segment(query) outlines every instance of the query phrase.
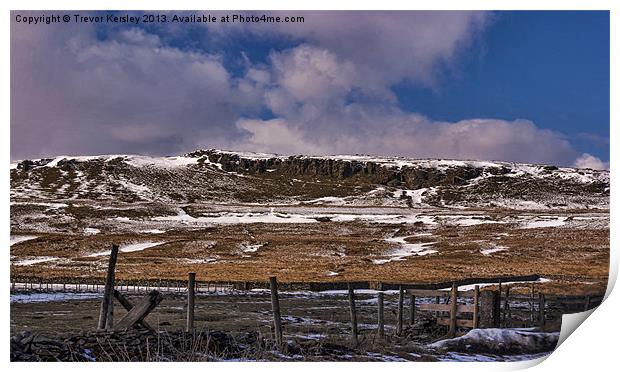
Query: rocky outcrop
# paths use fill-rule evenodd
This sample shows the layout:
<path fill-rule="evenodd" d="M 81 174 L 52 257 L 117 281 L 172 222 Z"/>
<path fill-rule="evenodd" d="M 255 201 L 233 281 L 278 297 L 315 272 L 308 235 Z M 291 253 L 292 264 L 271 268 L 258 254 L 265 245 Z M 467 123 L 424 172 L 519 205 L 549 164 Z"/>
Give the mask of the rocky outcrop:
<path fill-rule="evenodd" d="M 199 157 L 206 156 L 210 162 L 220 164 L 225 171 L 255 174 L 262 174 L 271 170 L 288 176 L 339 179 L 358 178 L 370 183 L 391 186 L 400 186 L 412 189 L 437 186 L 457 186 L 465 184 L 470 180 L 479 177 L 485 172 L 496 175 L 509 173 L 511 169 L 504 167 L 485 167 L 457 166 L 446 169 L 406 166 L 398 167 L 391 167 L 371 161 L 346 160 L 326 157 L 309 157 L 300 155 L 285 157 L 259 158 L 247 158 L 235 153 L 222 152 L 217 150 L 200 150 L 185 155 L 191 157 Z"/>

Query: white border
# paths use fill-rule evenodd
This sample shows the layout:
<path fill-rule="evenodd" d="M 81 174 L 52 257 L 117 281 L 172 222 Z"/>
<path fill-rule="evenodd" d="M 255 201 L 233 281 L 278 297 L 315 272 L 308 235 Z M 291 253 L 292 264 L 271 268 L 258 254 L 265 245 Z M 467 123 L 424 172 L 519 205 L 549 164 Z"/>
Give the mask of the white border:
<path fill-rule="evenodd" d="M 10 9 L 154 9 L 168 10 L 199 9 L 226 10 L 245 9 L 321 10 L 358 9 L 379 10 L 383 9 L 458 10 L 536 10 L 559 9 L 584 10 L 611 10 L 611 88 L 611 102 L 618 103 L 618 74 L 615 66 L 619 66 L 618 50 L 619 32 L 618 1 L 604 0 L 579 1 L 575 0 L 555 1 L 551 0 L 491 1 L 478 0 L 465 2 L 456 0 L 437 2 L 384 0 L 375 2 L 319 0 L 290 2 L 279 0 L 265 0 L 260 2 L 245 0 L 234 0 L 215 2 L 198 2 L 179 0 L 173 2 L 136 0 L 132 1 L 53 1 L 25 1 L 3 2 L 4 15 L 1 19 L 1 32 L 4 52 L 2 60 L 3 73 L 2 110 L 4 121 L 0 138 L 4 164 L 9 164 L 10 83 L 10 61 L 8 52 L 10 43 L 10 20 L 8 15 Z M 618 325 L 618 294 L 610 296 L 601 307 L 586 322 L 587 326 L 581 327 L 548 358 L 538 368 L 544 370 L 596 370 L 616 364 Z M 69 370 L 79 368 L 107 369 L 120 368 L 164 370 L 170 368 L 237 370 L 249 368 L 256 370 L 313 369 L 320 366 L 312 363 L 259 363 L 187 364 L 147 363 L 126 365 L 97 363 L 93 364 L 63 364 L 9 363 L 9 285 L 0 287 L 1 295 L 4 300 L 2 310 L 2 328 L 4 336 L 0 340 L 3 346 L 1 356 L 4 366 L 20 370 L 24 369 Z M 470 371 L 519 369 L 534 365 L 539 362 L 518 363 L 379 363 L 322 363 L 320 368 L 354 369 L 364 371 L 378 368 L 396 370 L 425 369 Z M 611 180 L 612 186 L 611 209 L 611 260 L 609 293 L 618 274 L 618 234 L 613 222 L 618 220 L 618 205 L 613 189 L 619 180 L 614 169 L 617 163 L 620 134 L 617 105 L 611 104 L 610 122 L 617 125 L 611 127 Z M 9 239 L 9 172 L 3 172 L 2 177 L 2 216 L 4 223 L 2 238 L 6 243 Z M 9 283 L 9 255 L 6 249 L 1 273 L 5 283 Z"/>

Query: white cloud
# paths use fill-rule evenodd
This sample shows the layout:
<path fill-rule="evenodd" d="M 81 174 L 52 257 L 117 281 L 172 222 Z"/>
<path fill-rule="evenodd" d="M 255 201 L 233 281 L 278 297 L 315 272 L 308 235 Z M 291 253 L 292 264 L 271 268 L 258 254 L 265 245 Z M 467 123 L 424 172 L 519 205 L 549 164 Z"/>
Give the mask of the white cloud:
<path fill-rule="evenodd" d="M 252 120 L 249 126 L 246 121 L 240 127 L 249 132 L 251 141 L 238 143 L 233 146 L 246 149 L 254 147 L 264 152 L 322 154 L 349 154 L 360 153 L 380 155 L 408 156 L 422 158 L 443 158 L 501 160 L 537 163 L 570 164 L 577 154 L 560 133 L 536 127 L 532 122 L 525 120 L 508 121 L 493 119 L 476 119 L 460 121 L 455 123 L 434 121 L 418 114 L 406 113 L 394 108 L 382 108 L 360 105 L 350 105 L 339 111 L 326 111 L 309 121 L 303 121 L 304 114 L 294 115 L 290 118 L 264 121 Z"/>
<path fill-rule="evenodd" d="M 455 122 L 435 121 L 419 113 L 402 111 L 390 85 L 403 81 L 434 86 L 438 67 L 456 64 L 458 52 L 481 33 L 489 19 L 488 14 L 475 12 L 351 13 L 306 13 L 306 23 L 297 25 L 244 25 L 239 28 L 253 37 L 269 38 L 275 35 L 299 38 L 301 43 L 290 49 L 272 51 L 264 64 L 256 64 L 244 56 L 241 77 L 234 77 L 220 54 L 181 50 L 166 44 L 164 38 L 137 28 L 125 29 L 100 40 L 93 29 L 82 25 L 78 28 L 49 26 L 42 28 L 11 24 L 11 153 L 13 159 L 61 154 L 125 153 L 166 154 L 181 153 L 203 147 L 217 147 L 268 152 L 321 154 L 360 153 L 422 157 L 461 158 L 561 164 L 572 164 L 579 155 L 560 133 L 540 128 L 529 120 L 467 119 Z M 585 153 L 577 160 L 578 166 L 602 167 L 606 164 Z M 264 121 L 258 117 L 267 111 L 276 117 Z M 218 37 L 233 38 L 239 33 L 229 32 Z"/>
<path fill-rule="evenodd" d="M 587 168 L 599 170 L 605 170 L 609 169 L 609 162 L 604 162 L 598 158 L 594 156 L 587 153 L 584 153 L 577 158 L 574 163 L 573 166 L 577 168 Z"/>

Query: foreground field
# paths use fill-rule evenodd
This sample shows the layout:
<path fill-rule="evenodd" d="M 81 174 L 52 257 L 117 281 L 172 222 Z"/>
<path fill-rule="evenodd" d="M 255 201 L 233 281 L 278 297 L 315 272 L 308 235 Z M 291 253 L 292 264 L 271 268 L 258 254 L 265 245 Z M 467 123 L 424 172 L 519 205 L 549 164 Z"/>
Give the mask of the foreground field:
<path fill-rule="evenodd" d="M 408 323 L 400 337 L 395 334 L 397 297 L 395 291 L 385 291 L 385 339 L 377 336 L 377 300 L 375 291 L 362 291 L 356 295 L 358 314 L 359 344 L 352 348 L 347 297 L 345 291 L 311 292 L 281 292 L 281 305 L 285 347 L 279 350 L 273 344 L 272 314 L 269 293 L 264 291 L 235 291 L 205 294 L 196 297 L 196 334 L 211 339 L 212 346 L 200 345 L 191 334 L 179 335 L 179 330 L 184 329 L 185 297 L 181 294 L 166 294 L 163 302 L 146 320 L 158 332 L 150 335 L 150 345 L 154 348 L 148 352 L 149 344 L 142 335 L 120 333 L 110 334 L 93 331 L 101 299 L 98 293 L 26 292 L 14 293 L 11 298 L 11 335 L 19 341 L 32 333 L 46 345 L 67 336 L 73 340 L 71 360 L 150 360 L 212 361 L 217 360 L 257 360 L 288 361 L 292 360 L 371 361 L 514 361 L 538 358 L 553 350 L 557 341 L 558 315 L 550 312 L 550 329 L 545 332 L 528 329 L 536 343 L 531 345 L 510 341 L 511 334 L 523 333 L 524 329 L 489 330 L 484 342 L 469 350 L 454 346 L 437 348 L 431 345 L 445 336 L 445 327 L 437 326 L 428 313 L 419 313 L 413 326 Z M 49 346 L 41 346 L 44 350 L 38 353 L 48 358 L 68 358 L 60 355 L 60 346 L 49 356 Z M 511 326 L 531 326 L 527 315 L 521 324 L 516 319 Z M 169 340 L 175 343 L 173 352 L 165 352 L 163 347 Z M 435 298 L 421 298 L 418 303 L 431 303 Z M 117 306 L 115 311 L 117 318 L 126 313 Z M 19 357 L 33 357 L 33 352 L 29 351 Z M 137 301 L 138 295 L 127 294 L 132 301 Z"/>

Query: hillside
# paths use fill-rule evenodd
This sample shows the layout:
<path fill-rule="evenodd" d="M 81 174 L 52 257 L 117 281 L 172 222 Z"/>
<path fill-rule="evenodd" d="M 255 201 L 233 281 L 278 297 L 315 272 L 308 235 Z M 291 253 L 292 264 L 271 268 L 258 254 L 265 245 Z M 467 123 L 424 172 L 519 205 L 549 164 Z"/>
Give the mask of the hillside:
<path fill-rule="evenodd" d="M 609 192 L 609 172 L 514 163 L 447 160 L 417 160 L 401 158 L 358 156 L 281 156 L 266 154 L 232 152 L 213 150 L 202 150 L 175 157 L 151 157 L 124 155 L 115 155 L 26 160 L 11 164 L 11 200 L 68 200 L 82 199 L 132 202 L 193 203 L 313 203 L 343 205 L 466 207 L 495 207 L 525 209 L 571 209 L 608 208 Z"/>

